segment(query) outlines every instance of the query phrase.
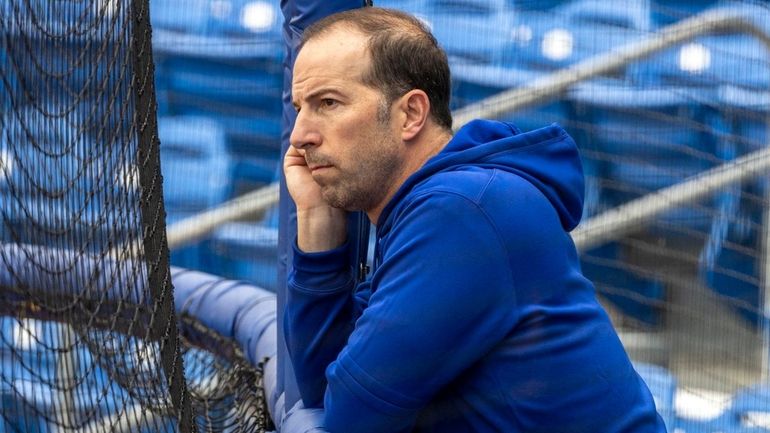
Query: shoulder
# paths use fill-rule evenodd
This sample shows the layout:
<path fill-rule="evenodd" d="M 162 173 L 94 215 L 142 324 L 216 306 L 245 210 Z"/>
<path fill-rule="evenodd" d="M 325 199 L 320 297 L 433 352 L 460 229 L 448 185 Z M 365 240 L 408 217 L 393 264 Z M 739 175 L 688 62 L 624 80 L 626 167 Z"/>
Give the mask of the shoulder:
<path fill-rule="evenodd" d="M 555 248 L 560 250 L 569 244 L 568 235 L 563 228 L 556 210 L 543 193 L 529 181 L 514 173 L 504 170 L 472 167 L 439 173 L 426 180 L 414 188 L 398 208 L 393 229 L 425 230 L 425 226 L 437 225 L 446 229 L 483 232 L 495 238 L 500 248 L 507 250 L 513 249 L 519 254 L 538 254 L 543 250 L 553 252 Z"/>
<path fill-rule="evenodd" d="M 553 207 L 534 185 L 518 175 L 502 170 L 474 167 L 465 168 L 437 173 L 414 187 L 394 210 L 387 232 L 406 232 L 410 236 L 423 231 L 443 231 L 435 235 L 440 238 L 449 236 L 444 230 L 484 233 L 496 241 L 503 250 L 515 243 L 519 245 L 544 229 L 553 232 L 563 232 Z"/>
<path fill-rule="evenodd" d="M 405 199 L 400 208 L 405 210 L 418 205 L 424 206 L 453 207 L 458 206 L 476 209 L 494 219 L 518 216 L 517 220 L 522 223 L 521 217 L 528 215 L 538 215 L 538 219 L 548 214 L 556 215 L 547 198 L 531 183 L 519 175 L 503 170 L 470 166 L 455 170 L 437 173 L 416 186 Z"/>

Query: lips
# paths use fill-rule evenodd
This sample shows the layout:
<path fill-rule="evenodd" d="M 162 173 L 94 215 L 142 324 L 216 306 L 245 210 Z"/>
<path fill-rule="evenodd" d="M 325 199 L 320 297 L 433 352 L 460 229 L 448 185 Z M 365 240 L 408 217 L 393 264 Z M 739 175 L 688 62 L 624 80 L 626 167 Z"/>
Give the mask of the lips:
<path fill-rule="evenodd" d="M 319 170 L 332 167 L 332 165 L 317 165 L 309 167 L 312 174 Z"/>

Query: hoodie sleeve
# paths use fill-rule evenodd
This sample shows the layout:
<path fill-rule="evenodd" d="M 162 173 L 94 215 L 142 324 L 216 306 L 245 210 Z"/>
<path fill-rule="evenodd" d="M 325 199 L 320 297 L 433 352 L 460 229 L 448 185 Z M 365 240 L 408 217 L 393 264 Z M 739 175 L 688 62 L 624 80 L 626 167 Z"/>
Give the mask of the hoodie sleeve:
<path fill-rule="evenodd" d="M 504 338 L 516 321 L 516 298 L 506 252 L 494 225 L 475 201 L 454 193 L 433 191 L 416 197 L 403 210 L 384 249 L 383 262 L 372 277 L 372 295 L 339 357 L 326 370 L 328 384 L 324 398 L 325 426 L 330 432 L 365 433 L 409 431 L 414 425 L 419 411 L 442 389 Z"/>
<path fill-rule="evenodd" d="M 295 242 L 293 267 L 289 276 L 286 308 L 284 316 L 285 338 L 300 392 L 305 408 L 321 408 L 326 384 L 324 370 L 338 355 L 353 328 L 355 301 L 353 294 L 354 278 L 348 263 L 348 244 L 333 250 L 315 253 L 305 253 L 298 249 Z"/>

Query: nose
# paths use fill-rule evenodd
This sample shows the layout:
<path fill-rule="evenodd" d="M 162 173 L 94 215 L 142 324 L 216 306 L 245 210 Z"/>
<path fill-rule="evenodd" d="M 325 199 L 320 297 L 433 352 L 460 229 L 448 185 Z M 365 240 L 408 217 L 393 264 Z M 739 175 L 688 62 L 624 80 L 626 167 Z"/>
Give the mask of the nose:
<path fill-rule="evenodd" d="M 297 149 L 305 149 L 311 146 L 317 146 L 321 144 L 321 134 L 312 119 L 301 110 L 297 115 L 290 137 L 290 144 Z"/>

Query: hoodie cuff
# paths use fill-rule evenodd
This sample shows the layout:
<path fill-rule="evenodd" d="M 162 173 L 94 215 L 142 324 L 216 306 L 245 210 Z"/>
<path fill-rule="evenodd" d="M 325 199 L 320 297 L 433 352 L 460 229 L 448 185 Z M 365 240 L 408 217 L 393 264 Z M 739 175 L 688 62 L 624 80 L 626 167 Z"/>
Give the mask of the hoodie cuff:
<path fill-rule="evenodd" d="M 307 253 L 300 250 L 295 240 L 293 247 L 293 265 L 289 283 L 292 288 L 308 292 L 322 292 L 326 293 L 351 288 L 353 273 L 349 262 L 350 252 L 350 246 L 349 241 L 337 248 L 321 252 Z"/>

